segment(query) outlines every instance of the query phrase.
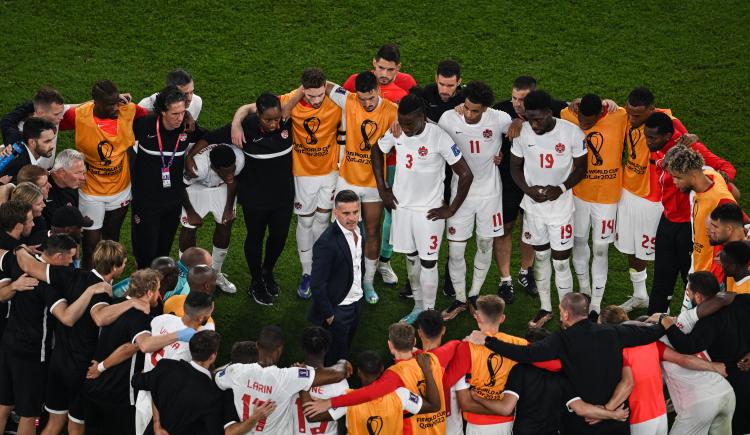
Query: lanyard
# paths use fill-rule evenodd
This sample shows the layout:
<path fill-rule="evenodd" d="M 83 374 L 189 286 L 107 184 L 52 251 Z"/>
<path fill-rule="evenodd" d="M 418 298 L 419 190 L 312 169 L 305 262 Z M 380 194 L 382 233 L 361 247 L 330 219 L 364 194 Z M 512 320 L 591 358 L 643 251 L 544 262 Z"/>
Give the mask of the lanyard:
<path fill-rule="evenodd" d="M 157 117 L 156 122 L 156 135 L 160 152 L 160 156 L 162 161 L 162 168 L 170 168 L 174 160 L 180 141 L 180 135 L 178 135 L 174 149 L 171 157 L 168 163 L 166 163 L 164 158 L 162 140 L 160 136 L 160 117 Z"/>

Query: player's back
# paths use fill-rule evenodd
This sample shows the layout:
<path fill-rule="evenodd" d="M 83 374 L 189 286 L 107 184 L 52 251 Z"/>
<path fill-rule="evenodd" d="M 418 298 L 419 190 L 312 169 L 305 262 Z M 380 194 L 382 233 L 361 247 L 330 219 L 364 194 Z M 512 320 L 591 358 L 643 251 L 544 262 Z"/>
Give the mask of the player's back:
<path fill-rule="evenodd" d="M 154 352 L 147 353 L 144 364 L 144 372 L 151 371 L 160 359 L 165 359 L 191 361 L 192 357 L 190 353 L 188 342 L 176 341 L 176 342 L 161 349 Z M 151 335 L 154 336 L 164 335 L 180 331 L 186 327 L 181 318 L 175 315 L 169 314 L 163 314 L 152 319 L 151 324 Z M 206 325 L 200 327 L 198 331 L 209 330 L 214 330 L 214 323 L 206 323 Z"/>
<path fill-rule="evenodd" d="M 666 413 L 665 399 L 663 393 L 661 367 L 659 363 L 659 353 L 656 343 L 651 343 L 647 345 L 627 348 L 623 350 L 623 362 L 630 367 L 633 374 L 634 386 L 629 398 L 631 411 L 630 420 L 631 424 L 637 424 L 660 416 Z"/>
<path fill-rule="evenodd" d="M 319 435 L 336 435 L 338 432 L 338 425 L 337 420 L 346 413 L 346 408 L 336 409 L 332 409 L 328 412 L 333 416 L 334 420 L 317 423 L 308 422 L 304 415 L 301 398 L 297 395 L 294 401 L 290 402 L 290 411 L 293 421 L 293 434 L 300 435 L 314 434 Z M 339 382 L 310 388 L 309 392 L 312 399 L 329 399 L 346 393 L 350 387 L 345 379 Z"/>
<path fill-rule="evenodd" d="M 446 409 L 442 382 L 443 374 L 443 370 L 437 357 L 433 354 L 428 353 L 432 361 L 431 365 L 432 373 L 440 393 L 440 408 L 437 412 L 426 414 L 415 415 L 409 418 L 409 422 L 412 434 L 437 435 L 445 433 Z M 399 375 L 405 387 L 413 394 L 422 396 L 426 395 L 424 375 L 415 358 L 413 358 L 408 360 L 398 362 L 387 369 L 392 371 Z"/>
<path fill-rule="evenodd" d="M 347 420 L 347 427 L 349 435 L 396 434 L 403 434 L 404 426 L 404 410 L 412 414 L 421 408 L 422 400 L 415 394 L 400 386 L 397 390 L 368 402 L 348 407 L 346 412 Z"/>

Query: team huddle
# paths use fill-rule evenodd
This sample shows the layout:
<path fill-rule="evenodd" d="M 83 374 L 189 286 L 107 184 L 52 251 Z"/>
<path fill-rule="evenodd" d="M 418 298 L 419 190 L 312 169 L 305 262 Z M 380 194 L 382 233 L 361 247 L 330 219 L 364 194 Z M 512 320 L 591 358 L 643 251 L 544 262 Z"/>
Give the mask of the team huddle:
<path fill-rule="evenodd" d="M 434 82 L 423 87 L 401 70 L 400 48 L 386 43 L 372 59 L 373 69 L 351 75 L 341 86 L 330 81 L 318 67 L 304 70 L 299 87 L 279 96 L 266 92 L 237 110 L 231 122 L 212 131 L 197 123 L 204 105 L 187 70 L 170 71 L 165 88 L 135 104 L 109 80 L 97 81 L 90 102 L 67 105 L 58 91 L 46 87 L 0 120 L 5 147 L 0 155 L 0 426 L 18 433 L 167 434 L 225 433 L 314 434 L 750 434 L 750 327 L 750 250 L 732 164 L 714 154 L 644 87 L 633 88 L 623 105 L 590 92 L 565 103 L 538 89 L 535 78 L 521 75 L 511 85 L 511 99 L 497 103 L 493 90 L 482 81 L 462 82 L 460 64 L 450 59 L 438 63 Z M 238 202 L 247 233 L 243 248 L 251 280 L 247 292 L 257 304 L 267 307 L 283 296 L 273 270 L 284 250 L 293 214 L 301 273 L 296 297 L 310 300 L 310 328 L 285 332 L 301 340 L 305 361 L 289 368 L 279 368 L 286 336 L 279 326 L 264 326 L 255 340 L 233 343 L 229 363 L 217 365 L 221 325 L 214 322 L 214 291 L 237 293 L 237 285 L 221 270 L 229 251 Z M 407 274 L 398 296 L 413 299 L 414 308 L 388 327 L 386 345 L 395 362 L 388 367 L 377 351 L 348 354 L 364 303 L 377 304 L 376 273 L 391 287 L 400 281 L 390 264 L 394 252 L 404 254 Z M 500 331 L 515 297 L 511 262 L 514 226 L 520 225 L 518 285 L 541 302 L 524 339 Z M 603 306 L 610 244 L 627 257 L 634 295 L 620 305 Z M 450 321 L 465 311 L 477 324 L 464 341 L 442 341 Z M 124 278 L 128 250 L 118 241 L 129 210 L 136 272 Z M 444 235 L 449 246 L 442 291 L 455 299 L 448 307 L 436 307 L 440 278 L 438 262 Z M 210 251 L 197 246 L 197 233 L 210 213 L 215 223 Z M 686 286 L 679 316 L 667 315 L 678 275 Z M 501 276 L 497 291 L 481 293 L 494 259 Z M 467 291 L 466 247 L 473 236 L 476 242 L 471 283 Z M 561 330 L 550 333 L 542 327 L 553 318 L 553 277 Z M 76 149 L 57 149 L 58 134 L 72 129 Z M 652 294 L 646 292 L 647 263 L 655 261 Z M 669 429 L 664 383 L 677 416 Z M 646 308 L 649 316 L 630 321 L 627 312 Z M 356 372 L 361 388 L 352 390 L 347 380 Z M 179 245 L 179 260 L 169 258 L 175 237 Z"/>

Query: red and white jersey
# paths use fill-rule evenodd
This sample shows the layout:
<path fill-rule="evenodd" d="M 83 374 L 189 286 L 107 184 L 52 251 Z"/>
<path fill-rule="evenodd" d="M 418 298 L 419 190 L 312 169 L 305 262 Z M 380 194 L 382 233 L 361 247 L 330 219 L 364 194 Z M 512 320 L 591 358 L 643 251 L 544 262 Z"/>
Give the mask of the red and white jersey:
<path fill-rule="evenodd" d="M 462 156 L 461 150 L 444 130 L 436 125 L 427 123 L 421 134 L 410 137 L 403 133 L 396 139 L 389 130 L 378 142 L 380 148 L 385 155 L 395 148 L 396 156 L 396 166 L 393 187 L 393 192 L 398 202 L 397 207 L 416 210 L 426 210 L 441 206 L 443 201 L 443 181 L 445 177 L 445 164 L 454 165 Z"/>
<path fill-rule="evenodd" d="M 477 124 L 468 124 L 463 116 L 452 110 L 445 111 L 437 124 L 446 131 L 460 149 L 470 168 L 474 177 L 467 198 L 480 198 L 497 197 L 501 195 L 501 181 L 498 169 L 494 162 L 494 157 L 499 156 L 502 144 L 502 136 L 507 130 L 512 121 L 507 113 L 489 107 Z M 455 176 L 451 182 L 451 198 L 455 197 L 459 180 Z"/>
<path fill-rule="evenodd" d="M 291 413 L 293 421 L 293 430 L 291 433 L 298 435 L 335 435 L 338 433 L 337 428 L 337 420 L 346 415 L 346 408 L 333 408 L 328 411 L 333 420 L 316 423 L 311 423 L 307 421 L 304 414 L 301 400 L 298 395 L 291 404 Z M 348 382 L 345 379 L 337 383 L 310 388 L 309 392 L 311 396 L 316 399 L 327 399 L 341 395 L 346 394 L 349 388 Z"/>
<path fill-rule="evenodd" d="M 457 400 L 456 385 L 455 385 L 450 388 L 450 411 L 447 412 L 446 417 L 446 435 L 464 435 L 463 424 L 463 417 Z M 463 376 L 460 380 L 464 380 Z"/>
<path fill-rule="evenodd" d="M 287 434 L 293 432 L 292 409 L 292 404 L 298 397 L 298 392 L 311 389 L 315 374 L 315 370 L 309 367 L 301 368 L 297 367 L 281 368 L 274 366 L 262 367 L 258 363 L 252 364 L 232 364 L 217 372 L 215 379 L 218 386 L 224 390 L 231 389 L 233 393 L 235 406 L 239 417 L 244 421 L 251 415 L 256 406 L 260 406 L 270 400 L 277 404 L 275 411 L 265 419 L 259 421 L 251 433 Z"/>
<path fill-rule="evenodd" d="M 514 139 L 511 151 L 513 155 L 524 159 L 524 176 L 528 186 L 557 186 L 565 182 L 573 170 L 573 159 L 586 155 L 585 135 L 579 127 L 574 124 L 564 120 L 556 119 L 555 127 L 550 131 L 542 135 L 537 135 L 532 129 L 528 122 L 524 123 L 519 136 Z M 561 217 L 571 215 L 574 211 L 574 206 L 572 189 L 569 189 L 554 201 L 536 202 L 525 194 L 520 206 L 525 212 L 536 216 L 555 217 Z"/>
<path fill-rule="evenodd" d="M 221 144 L 211 144 L 202 150 L 194 157 L 194 161 L 196 168 L 196 178 L 190 178 L 184 177 L 183 180 L 186 185 L 199 185 L 208 188 L 215 188 L 225 183 L 213 168 L 212 170 L 209 156 L 212 149 Z M 241 149 L 230 144 L 228 146 L 234 151 L 236 159 L 235 163 L 236 167 L 234 175 L 238 176 L 244 167 L 245 163 L 245 156 Z"/>
<path fill-rule="evenodd" d="M 178 341 L 170 345 L 166 346 L 159 351 L 147 353 L 145 357 L 143 372 L 147 372 L 153 369 L 157 362 L 163 358 L 175 360 L 191 361 L 191 356 L 188 342 Z M 165 335 L 176 332 L 186 328 L 181 318 L 171 314 L 164 314 L 154 318 L 151 322 L 151 336 Z M 200 327 L 198 331 L 207 330 L 215 330 L 214 323 L 208 323 Z"/>

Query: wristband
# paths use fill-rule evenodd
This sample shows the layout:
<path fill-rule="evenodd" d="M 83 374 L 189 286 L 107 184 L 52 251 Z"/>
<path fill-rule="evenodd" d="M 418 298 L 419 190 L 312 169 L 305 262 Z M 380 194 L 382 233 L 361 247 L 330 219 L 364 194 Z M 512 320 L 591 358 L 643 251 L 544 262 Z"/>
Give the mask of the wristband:
<path fill-rule="evenodd" d="M 563 182 L 562 184 L 558 185 L 558 186 L 562 191 L 562 193 L 564 193 L 568 190 L 567 189 Z"/>
<path fill-rule="evenodd" d="M 106 369 L 106 367 L 105 367 L 103 362 L 104 361 L 100 362 L 99 363 L 97 366 L 97 370 L 99 373 L 103 373 Z"/>

